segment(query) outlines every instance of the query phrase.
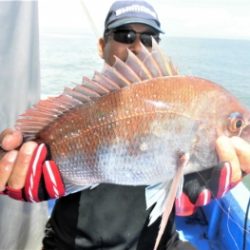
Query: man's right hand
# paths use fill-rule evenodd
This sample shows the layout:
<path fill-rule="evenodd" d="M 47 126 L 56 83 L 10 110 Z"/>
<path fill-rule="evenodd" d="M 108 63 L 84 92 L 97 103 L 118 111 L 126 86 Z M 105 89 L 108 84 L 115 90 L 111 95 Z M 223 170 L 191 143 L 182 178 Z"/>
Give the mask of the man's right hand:
<path fill-rule="evenodd" d="M 0 191 L 3 192 L 7 186 L 12 189 L 20 189 L 24 188 L 27 173 L 33 153 L 38 144 L 32 141 L 22 144 L 23 138 L 21 132 L 9 129 L 5 129 L 0 135 L 0 144 L 3 150 L 7 151 L 6 153 L 0 161 Z"/>
<path fill-rule="evenodd" d="M 23 140 L 22 134 L 16 130 L 6 129 L 0 135 L 0 142 L 2 149 L 6 151 L 5 155 L 0 160 L 0 193 L 6 194 L 15 199 L 30 201 L 39 201 L 51 198 L 57 198 L 65 194 L 64 186 L 58 169 L 55 162 L 47 160 L 47 150 L 44 144 L 39 145 L 33 141 L 26 142 L 22 144 Z"/>

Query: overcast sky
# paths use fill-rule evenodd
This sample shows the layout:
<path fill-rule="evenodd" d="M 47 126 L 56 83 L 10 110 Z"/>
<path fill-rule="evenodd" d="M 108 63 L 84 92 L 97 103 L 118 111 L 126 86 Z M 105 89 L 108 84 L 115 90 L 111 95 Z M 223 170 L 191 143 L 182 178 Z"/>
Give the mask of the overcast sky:
<path fill-rule="evenodd" d="M 207 37 L 232 38 L 236 38 L 250 39 L 250 0 L 163 0 L 149 0 L 158 12 L 163 28 L 168 36 L 184 36 Z M 102 34 L 104 20 L 108 10 L 113 0 L 39 0 L 40 25 L 42 33 L 52 28 L 68 29 L 79 29 L 83 31 L 88 31 L 92 32 L 97 36 Z"/>

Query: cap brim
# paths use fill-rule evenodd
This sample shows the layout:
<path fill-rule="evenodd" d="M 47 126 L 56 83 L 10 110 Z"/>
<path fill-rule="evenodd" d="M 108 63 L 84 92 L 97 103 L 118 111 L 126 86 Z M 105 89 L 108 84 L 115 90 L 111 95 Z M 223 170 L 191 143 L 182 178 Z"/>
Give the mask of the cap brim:
<path fill-rule="evenodd" d="M 151 27 L 161 33 L 164 33 L 156 23 L 156 22 L 152 20 L 148 20 L 137 18 L 127 18 L 120 20 L 118 20 L 110 24 L 107 28 L 110 29 L 114 29 L 121 26 L 128 24 L 136 23 L 148 25 L 150 27 Z"/>

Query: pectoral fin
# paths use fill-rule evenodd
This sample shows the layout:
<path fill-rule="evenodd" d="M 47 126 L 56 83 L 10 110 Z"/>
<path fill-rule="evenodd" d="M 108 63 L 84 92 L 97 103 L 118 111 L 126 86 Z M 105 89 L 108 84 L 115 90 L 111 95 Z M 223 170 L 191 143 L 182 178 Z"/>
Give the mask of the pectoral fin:
<path fill-rule="evenodd" d="M 164 207 L 164 211 L 162 215 L 162 218 L 159 230 L 154 248 L 154 250 L 157 250 L 158 247 L 168 221 L 170 213 L 171 213 L 180 184 L 181 180 L 183 180 L 183 171 L 189 160 L 189 156 L 188 154 L 184 154 L 178 159 L 177 164 L 177 171 L 175 176 L 170 187 L 167 197 L 165 201 Z"/>

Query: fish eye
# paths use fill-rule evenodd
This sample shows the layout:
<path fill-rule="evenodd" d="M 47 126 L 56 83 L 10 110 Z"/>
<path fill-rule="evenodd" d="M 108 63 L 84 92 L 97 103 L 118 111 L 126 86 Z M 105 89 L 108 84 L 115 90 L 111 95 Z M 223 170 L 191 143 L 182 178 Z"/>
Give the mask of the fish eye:
<path fill-rule="evenodd" d="M 238 129 L 242 127 L 243 123 L 243 121 L 241 120 L 237 120 L 235 123 L 236 128 Z"/>
<path fill-rule="evenodd" d="M 240 132 L 241 129 L 244 125 L 244 121 L 240 113 L 232 113 L 231 115 L 230 113 L 229 119 L 228 128 L 231 133 L 236 133 Z"/>

